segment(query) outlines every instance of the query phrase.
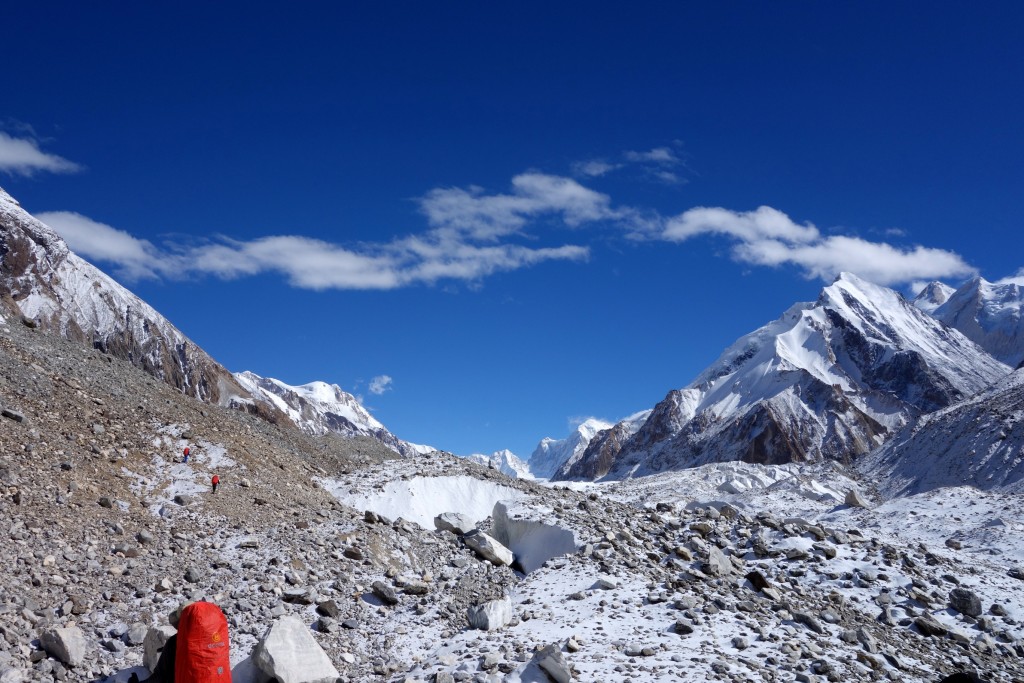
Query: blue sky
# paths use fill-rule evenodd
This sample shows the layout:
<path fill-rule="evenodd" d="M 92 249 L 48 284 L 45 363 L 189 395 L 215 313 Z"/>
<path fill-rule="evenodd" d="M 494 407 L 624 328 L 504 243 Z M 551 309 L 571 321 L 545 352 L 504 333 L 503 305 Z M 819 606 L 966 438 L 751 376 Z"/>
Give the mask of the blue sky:
<path fill-rule="evenodd" d="M 0 185 L 65 235 L 73 248 L 147 300 L 232 371 L 249 370 L 293 384 L 325 379 L 355 393 L 400 437 L 463 454 L 509 448 L 526 458 L 542 436 L 565 436 L 573 422 L 592 415 L 611 420 L 654 405 L 668 390 L 684 386 L 732 341 L 816 294 L 840 269 L 904 290 L 932 278 L 955 284 L 976 273 L 994 281 L 1020 272 L 1024 181 L 1024 7 L 1018 3 L 633 3 L 365 3 L 303 3 L 300 10 L 262 3 L 68 3 L 62 11 L 28 2 L 5 7 L 3 98 L 0 104 Z"/>

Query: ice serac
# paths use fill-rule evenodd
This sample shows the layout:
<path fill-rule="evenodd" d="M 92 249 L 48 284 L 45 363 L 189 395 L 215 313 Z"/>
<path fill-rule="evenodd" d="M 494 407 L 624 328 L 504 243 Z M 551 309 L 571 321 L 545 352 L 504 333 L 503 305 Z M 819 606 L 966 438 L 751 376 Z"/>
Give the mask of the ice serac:
<path fill-rule="evenodd" d="M 186 394 L 210 403 L 229 405 L 240 399 L 246 409 L 248 396 L 232 375 L 154 309 L 101 271 L 72 252 L 56 232 L 29 214 L 9 195 L 0 188 L 0 306 L 40 327 L 74 341 L 85 343 L 113 356 L 128 361 Z M 265 414 L 272 421 L 277 421 L 277 414 Z"/>
<path fill-rule="evenodd" d="M 559 525 L 551 509 L 536 505 L 536 501 L 519 500 L 500 501 L 496 503 L 492 515 L 495 535 L 498 541 L 510 549 L 515 557 L 515 562 L 524 573 L 529 573 L 539 568 L 550 559 L 575 552 L 577 548 L 578 543 L 574 532 Z"/>
<path fill-rule="evenodd" d="M 589 418 L 577 426 L 570 435 L 562 439 L 546 438 L 542 439 L 528 460 L 529 467 L 534 476 L 541 478 L 550 478 L 567 461 L 582 454 L 592 440 L 599 432 L 611 428 L 613 424 L 594 418 Z"/>
<path fill-rule="evenodd" d="M 775 321 L 738 340 L 688 386 L 668 393 L 633 434 L 618 425 L 594 438 L 578 461 L 564 464 L 554 478 L 571 479 L 623 478 L 717 462 L 738 460 L 766 465 L 831 459 L 848 462 L 881 445 L 891 435 L 922 414 L 945 408 L 979 391 L 1011 371 L 969 339 L 917 308 L 896 292 L 844 272 L 812 302 L 796 304 Z"/>
<path fill-rule="evenodd" d="M 1024 369 L 1019 369 L 977 395 L 926 417 L 917 423 L 907 427 L 859 464 L 859 469 L 877 483 L 880 489 L 887 497 L 913 494 L 949 486 L 968 486 L 1005 493 L 1024 493 Z"/>
<path fill-rule="evenodd" d="M 378 440 L 393 450 L 403 455 L 423 454 L 436 450 L 430 447 L 410 443 L 398 438 L 370 414 L 357 398 L 336 385 L 318 381 L 295 387 L 273 378 L 264 378 L 252 372 L 246 371 L 234 374 L 236 381 L 249 392 L 253 398 L 286 414 L 299 428 L 308 433 L 319 436 L 332 433 L 347 437 L 358 436 L 367 436 Z"/>
<path fill-rule="evenodd" d="M 1014 368 L 1020 367 L 1024 361 L 1024 318 L 1021 313 L 1024 308 L 1024 288 L 1020 282 L 991 283 L 979 277 L 969 281 L 949 296 L 945 302 L 934 310 L 933 315 L 939 320 L 956 329 L 983 348 L 994 357 Z"/>

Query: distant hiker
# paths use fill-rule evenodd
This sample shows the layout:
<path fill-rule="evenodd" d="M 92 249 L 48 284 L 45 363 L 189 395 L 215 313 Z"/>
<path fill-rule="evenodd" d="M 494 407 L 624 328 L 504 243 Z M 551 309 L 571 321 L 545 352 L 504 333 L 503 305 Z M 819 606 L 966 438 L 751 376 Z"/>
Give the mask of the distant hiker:
<path fill-rule="evenodd" d="M 183 461 L 184 463 L 188 463 L 189 458 L 190 454 L 190 448 L 186 446 L 184 449 L 183 454 Z"/>
<path fill-rule="evenodd" d="M 214 474 L 211 481 L 212 485 L 212 493 L 216 493 L 217 488 L 220 481 L 219 475 Z"/>

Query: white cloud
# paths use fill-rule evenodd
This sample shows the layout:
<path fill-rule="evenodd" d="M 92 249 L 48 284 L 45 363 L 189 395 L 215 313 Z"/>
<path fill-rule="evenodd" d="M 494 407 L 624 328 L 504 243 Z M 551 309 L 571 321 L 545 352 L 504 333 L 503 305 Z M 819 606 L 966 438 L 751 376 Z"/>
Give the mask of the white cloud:
<path fill-rule="evenodd" d="M 670 165 L 676 165 L 682 162 L 670 147 L 657 147 L 645 152 L 631 151 L 625 151 L 624 156 L 628 161 L 635 162 L 642 162 Z"/>
<path fill-rule="evenodd" d="M 368 389 L 372 393 L 376 395 L 380 395 L 392 389 L 393 378 L 387 375 L 380 375 L 375 377 L 370 381 Z"/>
<path fill-rule="evenodd" d="M 57 231 L 65 240 L 72 251 L 87 259 L 115 263 L 123 275 L 134 280 L 157 277 L 166 273 L 166 268 L 171 266 L 154 245 L 147 241 L 136 238 L 128 233 L 74 212 L 60 211 L 37 213 L 36 217 Z"/>
<path fill-rule="evenodd" d="M 995 284 L 1015 284 L 1024 288 L 1024 268 L 1020 268 L 1016 274 L 997 280 Z"/>
<path fill-rule="evenodd" d="M 81 170 L 81 166 L 62 157 L 42 151 L 34 138 L 14 138 L 4 132 L 0 132 L 0 171 L 28 176 L 38 171 L 43 171 L 57 173 L 69 173 Z"/>
<path fill-rule="evenodd" d="M 599 177 L 621 168 L 621 164 L 611 163 L 602 159 L 593 159 L 572 164 L 573 174 L 591 177 Z"/>
<path fill-rule="evenodd" d="M 420 200 L 420 207 L 431 225 L 448 236 L 461 235 L 480 241 L 494 241 L 501 237 L 519 232 L 529 221 L 544 216 L 557 216 L 567 225 L 575 227 L 585 222 L 615 218 L 617 214 L 610 209 L 610 197 L 587 188 L 570 178 L 536 173 L 525 173 L 512 178 L 512 194 L 485 194 L 480 187 L 460 188 L 441 188 L 433 190 Z"/>
<path fill-rule="evenodd" d="M 665 225 L 663 238 L 672 241 L 682 241 L 697 235 L 710 233 L 728 235 L 743 241 L 751 241 L 767 238 L 780 238 L 790 242 L 809 242 L 819 239 L 820 232 L 811 224 L 799 225 L 795 223 L 784 213 L 768 206 L 762 206 L 754 211 L 738 212 L 716 207 L 696 207 L 668 220 Z"/>
<path fill-rule="evenodd" d="M 498 272 L 511 271 L 552 260 L 586 260 L 590 252 L 586 246 L 570 245 L 535 247 L 511 241 L 528 222 L 550 216 L 573 229 L 585 223 L 627 215 L 610 209 L 610 199 L 568 178 L 530 173 L 513 177 L 511 194 L 486 194 L 478 188 L 432 190 L 420 202 L 432 228 L 425 232 L 379 243 L 364 243 L 350 247 L 298 235 L 276 235 L 243 242 L 218 235 L 199 245 L 159 247 L 120 230 L 72 212 L 50 212 L 38 216 L 65 237 L 71 248 L 86 258 L 113 264 L 117 273 L 131 280 L 153 277 L 180 278 L 198 274 L 230 279 L 270 272 L 282 274 L 292 286 L 313 290 L 344 289 L 384 290 L 443 280 L 475 281 Z"/>
<path fill-rule="evenodd" d="M 795 265 L 803 269 L 805 276 L 830 280 L 842 271 L 849 271 L 882 285 L 943 278 L 961 277 L 973 274 L 977 271 L 954 252 L 920 246 L 904 248 L 854 237 L 836 235 L 824 237 L 813 224 L 797 224 L 782 212 L 763 205 L 754 211 L 738 212 L 716 207 L 697 207 L 668 220 L 661 235 L 663 239 L 678 242 L 703 234 L 726 235 L 738 241 L 732 250 L 733 257 L 740 262 L 766 266 Z"/>

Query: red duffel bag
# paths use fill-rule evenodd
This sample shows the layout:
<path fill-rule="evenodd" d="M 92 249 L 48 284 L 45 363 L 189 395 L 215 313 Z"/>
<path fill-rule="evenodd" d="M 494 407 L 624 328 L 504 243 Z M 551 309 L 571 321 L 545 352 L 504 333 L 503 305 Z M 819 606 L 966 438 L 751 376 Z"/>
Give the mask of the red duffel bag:
<path fill-rule="evenodd" d="M 175 683 L 231 683 L 230 651 L 228 635 L 228 624 L 225 616 L 219 607 L 210 602 L 196 602 L 185 607 L 181 614 L 178 627 L 175 663 Z"/>

